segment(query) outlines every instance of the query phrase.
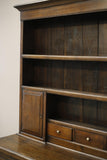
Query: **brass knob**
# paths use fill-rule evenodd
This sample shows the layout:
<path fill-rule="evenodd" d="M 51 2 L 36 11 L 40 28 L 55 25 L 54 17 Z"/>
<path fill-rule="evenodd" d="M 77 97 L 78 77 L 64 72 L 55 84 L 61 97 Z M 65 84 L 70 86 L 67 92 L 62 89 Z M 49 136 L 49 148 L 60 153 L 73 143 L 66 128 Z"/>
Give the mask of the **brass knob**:
<path fill-rule="evenodd" d="M 40 119 L 44 118 L 42 117 L 44 116 L 40 115 Z"/>
<path fill-rule="evenodd" d="M 86 141 L 90 141 L 90 138 L 88 137 L 87 136 Z"/>
<path fill-rule="evenodd" d="M 61 132 L 58 130 L 55 132 L 58 134 Z"/>

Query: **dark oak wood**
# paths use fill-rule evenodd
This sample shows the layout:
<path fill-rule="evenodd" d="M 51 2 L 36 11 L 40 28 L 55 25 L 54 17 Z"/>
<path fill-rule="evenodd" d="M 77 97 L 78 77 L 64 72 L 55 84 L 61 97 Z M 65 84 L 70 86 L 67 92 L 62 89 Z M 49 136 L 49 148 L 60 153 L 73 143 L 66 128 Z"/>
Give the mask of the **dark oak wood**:
<path fill-rule="evenodd" d="M 86 154 L 94 155 L 95 156 L 99 159 L 100 158 L 102 160 L 102 159 L 105 160 L 107 159 L 107 151 L 102 150 L 95 148 L 84 145 L 70 141 L 67 141 L 66 139 L 66 141 L 62 139 L 59 139 L 55 137 L 50 137 L 49 135 L 48 140 L 50 143 L 65 147 L 71 149 L 81 152 L 85 153 Z M 93 155 L 92 158 L 94 158 Z"/>
<path fill-rule="evenodd" d="M 83 18 L 83 55 L 86 56 L 86 55 L 89 56 L 97 56 L 98 54 L 98 35 L 99 37 L 98 32 L 98 27 L 99 27 L 98 23 L 98 19 L 97 17 L 95 18 L 89 15 L 88 15 L 84 17 Z"/>
<path fill-rule="evenodd" d="M 72 121 L 63 119 L 53 119 L 55 118 L 52 119 L 48 118 L 48 122 L 51 123 L 58 124 L 56 125 L 64 126 L 74 129 L 83 130 L 84 132 L 84 130 L 88 132 L 91 132 L 102 135 L 107 136 L 107 128 L 100 126 L 98 126 L 94 125 L 81 122 Z"/>
<path fill-rule="evenodd" d="M 43 2 L 39 2 L 30 4 L 20 5 L 15 6 L 15 9 L 16 7 L 19 11 L 23 11 L 26 10 L 26 11 L 30 9 L 32 10 L 33 9 L 38 9 L 48 7 L 52 6 L 50 7 L 58 5 L 63 5 L 67 3 L 73 3 L 78 2 L 85 1 L 87 0 L 65 0 L 67 1 L 63 0 L 58 0 L 60 1 L 54 0 L 50 0 Z"/>
<path fill-rule="evenodd" d="M 103 20 L 101 19 L 99 23 L 99 55 L 102 55 L 100 56 L 105 55 L 106 55 L 107 47 L 106 45 L 107 41 L 107 21 L 106 16 Z"/>
<path fill-rule="evenodd" d="M 23 71 L 22 67 L 23 69 L 23 65 L 22 56 L 21 58 L 23 51 L 23 32 L 24 24 L 25 23 L 21 22 L 21 34 L 20 39 L 21 37 L 20 42 L 20 47 L 21 45 L 20 50 L 20 94 L 19 107 L 19 114 L 20 112 L 19 117 L 19 133 L 21 130 L 21 115 L 22 117 L 21 113 L 22 109 L 21 110 L 22 106 L 22 88 L 21 90 L 23 76 L 22 69 Z"/>
<path fill-rule="evenodd" d="M 12 151 L 7 149 L 3 147 L 0 147 L 0 160 L 14 160 L 12 159 L 17 160 L 26 160 L 27 158 L 28 157 L 25 158 L 24 156 L 18 155 L 13 152 Z"/>
<path fill-rule="evenodd" d="M 83 150 L 85 153 L 89 153 L 97 156 L 105 158 L 107 157 L 107 153 L 106 148 L 107 150 L 107 145 L 106 141 L 107 129 L 104 134 L 103 130 L 105 129 L 99 127 L 98 126 L 96 130 L 95 127 L 97 126 L 93 126 L 91 125 L 89 129 L 89 125 L 84 125 L 83 123 L 79 123 L 67 121 L 67 122 L 61 119 L 60 121 L 51 119 L 48 120 L 49 125 L 51 123 L 57 125 L 55 126 L 59 125 L 61 129 L 62 125 L 64 127 L 68 127 L 72 129 L 73 137 L 71 141 L 70 140 L 66 141 L 61 138 L 63 137 L 59 137 L 55 135 L 54 130 L 53 128 L 52 131 L 53 134 L 48 134 L 48 140 L 49 142 L 64 146 L 70 148 L 75 149 L 79 151 Z M 93 147 L 88 147 L 88 146 L 92 146 Z M 57 131 L 57 126 L 56 129 Z M 102 149 L 104 150 L 99 150 Z M 94 147 L 96 148 L 93 148 Z"/>
<path fill-rule="evenodd" d="M 33 159 L 40 160 L 66 160 L 82 160 L 80 159 L 87 160 L 101 160 L 101 159 L 94 157 L 89 156 L 79 153 L 75 152 L 71 150 L 66 150 L 62 148 L 50 145 L 51 144 L 46 144 L 38 142 L 23 136 L 15 135 L 14 135 L 0 139 L 0 156 L 1 160 L 29 160 Z"/>
<path fill-rule="evenodd" d="M 85 62 L 78 61 L 80 62 L 74 61 L 63 61 L 51 60 L 47 60 L 41 59 L 43 60 L 28 59 L 24 59 L 23 62 L 23 85 L 43 87 L 56 89 L 54 88 L 63 89 L 82 91 L 97 93 L 107 93 L 107 86 L 106 82 L 107 75 L 106 73 L 107 63 L 99 62 Z M 30 77 L 29 75 L 30 73 Z M 79 78 L 79 82 L 78 80 Z"/>
<path fill-rule="evenodd" d="M 35 92 L 31 91 L 23 90 L 23 94 L 22 111 L 22 127 L 21 131 L 25 132 L 29 134 L 31 133 L 32 134 L 36 136 L 43 137 L 43 132 L 42 128 L 43 122 L 43 93 L 41 92 Z"/>
<path fill-rule="evenodd" d="M 64 139 L 68 140 L 72 140 L 72 128 L 69 128 L 58 125 L 52 123 L 48 123 L 47 130 L 47 134 L 51 136 L 53 136 Z"/>
<path fill-rule="evenodd" d="M 33 10 L 30 10 L 26 11 L 26 10 L 21 12 L 21 18 L 22 20 L 35 19 L 45 18 L 61 16 L 68 15 L 73 15 L 86 13 L 97 12 L 106 11 L 107 9 L 107 1 L 105 0 L 93 0 L 87 1 L 88 0 L 84 1 L 83 1 L 79 3 L 80 2 L 76 3 L 67 3 L 69 4 L 63 3 L 63 5 L 58 5 L 46 8 L 45 6 L 45 8 L 41 8 L 36 10 L 37 9 Z M 21 7 L 16 7 L 17 9 Z M 97 2 L 97 6 L 96 4 Z"/>
<path fill-rule="evenodd" d="M 43 138 L 45 142 L 46 140 L 46 112 L 47 114 L 46 109 L 46 102 L 47 98 L 46 100 L 47 96 L 45 91 L 44 93 L 44 101 L 43 114 Z"/>
<path fill-rule="evenodd" d="M 92 93 L 86 92 L 82 92 L 71 90 L 57 89 L 48 88 L 38 87 L 34 87 L 24 86 L 23 84 L 22 88 L 30 90 L 41 91 L 45 92 L 44 91 L 47 93 L 60 95 L 65 96 L 73 97 L 77 98 L 81 98 L 93 100 L 103 101 L 107 102 L 107 96 L 103 94 Z"/>
<path fill-rule="evenodd" d="M 101 60 L 103 57 L 102 50 L 104 47 L 105 49 L 106 45 L 106 30 L 105 30 L 107 22 L 104 13 L 92 13 L 90 14 L 83 15 L 79 15 L 64 17 L 57 17 L 46 19 L 27 21 L 24 22 L 24 39 L 23 54 L 30 56 L 31 55 L 32 57 L 32 54 L 37 55 L 37 57 L 42 54 L 43 55 L 52 55 L 54 56 L 56 55 L 59 56 L 61 55 L 70 56 L 84 56 L 79 58 L 84 58 L 79 60 L 84 60 L 85 57 L 87 61 L 91 59 L 91 57 L 94 58 L 98 58 L 98 56 L 102 57 Z M 103 34 L 101 31 L 101 21 L 103 21 L 105 36 L 103 40 Z M 78 60 L 78 58 L 76 59 L 72 59 L 74 60 Z M 101 48 L 101 43 L 102 45 L 102 49 Z M 104 58 L 106 58 L 106 53 L 105 56 Z M 43 57 L 46 58 L 45 56 Z M 48 56 L 46 57 L 49 58 Z M 65 59 L 66 61 L 66 56 Z M 95 60 L 97 59 L 92 59 Z"/>
<path fill-rule="evenodd" d="M 29 55 L 23 54 L 22 56 L 25 60 L 25 58 L 28 59 L 40 59 L 55 60 L 63 60 L 67 61 L 65 60 L 70 61 L 98 61 L 107 62 L 107 57 L 105 56 L 106 57 L 100 56 L 61 56 L 47 55 Z"/>
<path fill-rule="evenodd" d="M 69 159 L 75 159 L 69 150 L 65 154 L 65 150 L 48 147 L 49 146 L 45 143 L 41 145 L 40 142 L 49 142 L 71 149 L 76 150 L 76 159 L 86 159 L 82 157 L 77 158 L 78 152 L 82 152 L 88 155 L 88 158 L 93 159 L 97 156 L 97 159 L 107 159 L 107 90 L 107 16 L 107 0 L 51 0 L 44 2 L 36 3 L 27 5 L 17 6 L 16 7 L 21 13 L 21 35 L 20 78 L 20 135 L 31 138 L 29 139 L 30 146 L 24 138 L 15 136 L 9 138 L 8 146 L 16 142 L 15 146 L 17 147 L 17 143 L 23 140 L 27 146 L 23 146 L 20 142 L 21 147 L 18 146 L 20 154 L 22 153 L 28 157 L 30 156 L 35 159 L 54 159 L 58 160 Z M 30 140 L 32 139 L 40 140 L 38 144 Z M 4 156 L 5 157 L 4 153 L 1 154 Z"/>
<path fill-rule="evenodd" d="M 83 131 L 75 129 L 74 132 L 74 136 L 73 140 L 78 143 L 83 144 L 94 147 L 102 149 L 106 149 L 106 137 L 105 137 L 101 135 L 90 132 Z"/>

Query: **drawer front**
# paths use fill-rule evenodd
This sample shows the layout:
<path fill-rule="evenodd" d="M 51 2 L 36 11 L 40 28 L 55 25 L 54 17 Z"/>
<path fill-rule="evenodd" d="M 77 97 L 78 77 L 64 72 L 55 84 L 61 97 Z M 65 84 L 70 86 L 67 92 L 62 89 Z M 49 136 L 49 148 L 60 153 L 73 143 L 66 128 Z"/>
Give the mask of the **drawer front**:
<path fill-rule="evenodd" d="M 72 128 L 66 127 L 52 123 L 48 123 L 48 125 L 47 129 L 48 135 L 60 138 L 68 140 L 72 140 Z"/>
<path fill-rule="evenodd" d="M 75 142 L 90 146 L 95 147 L 101 149 L 106 149 L 106 136 L 104 136 L 94 133 L 80 130 L 76 129 L 74 131 L 74 135 L 73 139 Z"/>

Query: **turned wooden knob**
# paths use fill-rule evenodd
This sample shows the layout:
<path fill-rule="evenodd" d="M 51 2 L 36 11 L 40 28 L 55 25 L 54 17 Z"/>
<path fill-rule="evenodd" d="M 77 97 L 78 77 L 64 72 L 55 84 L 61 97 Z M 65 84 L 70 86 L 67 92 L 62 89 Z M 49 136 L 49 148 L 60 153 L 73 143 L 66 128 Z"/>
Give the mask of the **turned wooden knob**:
<path fill-rule="evenodd" d="M 59 134 L 61 132 L 58 130 L 55 132 Z"/>
<path fill-rule="evenodd" d="M 90 141 L 90 138 L 88 137 L 87 136 L 86 141 Z"/>

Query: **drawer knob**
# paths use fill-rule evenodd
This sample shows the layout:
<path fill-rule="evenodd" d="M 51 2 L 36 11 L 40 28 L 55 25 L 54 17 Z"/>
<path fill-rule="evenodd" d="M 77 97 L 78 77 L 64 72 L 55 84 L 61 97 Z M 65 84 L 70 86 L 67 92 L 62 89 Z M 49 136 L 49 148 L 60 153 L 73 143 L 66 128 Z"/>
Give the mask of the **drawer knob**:
<path fill-rule="evenodd" d="M 90 138 L 88 137 L 87 136 L 86 141 L 90 141 Z"/>
<path fill-rule="evenodd" d="M 58 134 L 61 132 L 58 130 L 55 132 Z"/>

